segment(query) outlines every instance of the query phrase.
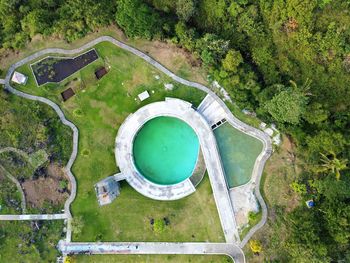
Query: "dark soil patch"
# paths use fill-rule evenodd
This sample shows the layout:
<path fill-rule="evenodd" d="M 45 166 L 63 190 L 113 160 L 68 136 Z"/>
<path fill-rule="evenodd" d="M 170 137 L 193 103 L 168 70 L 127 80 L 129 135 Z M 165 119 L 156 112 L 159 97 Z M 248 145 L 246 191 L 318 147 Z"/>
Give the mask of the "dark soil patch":
<path fill-rule="evenodd" d="M 63 204 L 68 197 L 69 194 L 68 191 L 62 191 L 60 184 L 60 182 L 67 179 L 65 174 L 62 168 L 55 164 L 50 164 L 47 168 L 45 172 L 45 176 L 41 176 L 35 179 L 27 180 L 22 183 L 23 188 L 25 193 L 27 203 L 32 207 L 37 208 L 42 208 L 45 202 L 50 203 L 54 205 Z"/>
<path fill-rule="evenodd" d="M 31 65 L 31 67 L 34 73 L 38 86 L 51 82 L 58 83 L 81 69 L 99 58 L 97 53 L 94 49 L 74 58 L 60 58 L 48 57 L 42 60 L 35 64 Z"/>

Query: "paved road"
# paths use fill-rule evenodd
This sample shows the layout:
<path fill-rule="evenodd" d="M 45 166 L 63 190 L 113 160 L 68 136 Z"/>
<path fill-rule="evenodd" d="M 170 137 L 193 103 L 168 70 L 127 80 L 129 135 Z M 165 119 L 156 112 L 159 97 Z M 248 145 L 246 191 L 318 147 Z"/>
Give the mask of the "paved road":
<path fill-rule="evenodd" d="M 3 84 L 1 85 L 5 84 L 5 80 L 4 79 L 0 79 L 0 85 Z"/>
<path fill-rule="evenodd" d="M 254 233 L 256 231 L 265 224 L 267 217 L 267 207 L 260 193 L 260 178 L 266 161 L 272 153 L 271 138 L 263 132 L 244 123 L 235 117 L 220 98 L 212 91 L 203 85 L 198 83 L 189 81 L 177 76 L 158 62 L 142 52 L 119 41 L 109 36 L 101 36 L 77 49 L 69 50 L 54 48 L 50 48 L 42 50 L 10 66 L 5 79 L 5 88 L 16 95 L 29 99 L 45 103 L 52 107 L 58 114 L 62 122 L 73 130 L 73 152 L 66 167 L 71 183 L 71 194 L 65 205 L 65 213 L 71 217 L 71 214 L 69 208 L 76 195 L 76 182 L 71 170 L 72 165 L 76 158 L 78 147 L 78 131 L 77 127 L 66 119 L 61 109 L 53 102 L 45 98 L 31 95 L 19 91 L 11 87 L 10 83 L 10 79 L 13 73 L 16 68 L 36 59 L 48 54 L 53 53 L 69 55 L 74 55 L 94 46 L 99 43 L 107 41 L 136 55 L 149 63 L 176 81 L 183 84 L 202 90 L 214 97 L 217 102 L 220 103 L 225 110 L 228 116 L 228 119 L 234 127 L 248 134 L 257 138 L 262 141 L 264 146 L 261 161 L 256 163 L 257 179 L 255 193 L 262 209 L 262 220 L 254 227 L 250 231 L 241 243 L 242 248 L 247 241 Z"/>
<path fill-rule="evenodd" d="M 23 215 L 0 215 L 0 220 L 6 220 L 10 221 L 17 220 L 58 220 L 67 219 L 67 215 L 65 214 L 27 214 Z"/>
<path fill-rule="evenodd" d="M 57 248 L 65 255 L 72 254 L 175 254 L 204 255 L 209 254 L 222 255 L 226 255 L 232 258 L 237 263 L 245 263 L 245 258 L 241 249 L 237 246 L 227 243 L 177 243 L 155 242 L 75 242 L 67 243 L 61 240 Z"/>

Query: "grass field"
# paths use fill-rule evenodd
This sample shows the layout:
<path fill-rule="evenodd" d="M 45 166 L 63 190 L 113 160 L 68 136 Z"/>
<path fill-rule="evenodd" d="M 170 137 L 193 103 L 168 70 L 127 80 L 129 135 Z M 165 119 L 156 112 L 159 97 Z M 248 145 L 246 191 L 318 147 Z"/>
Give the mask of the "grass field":
<path fill-rule="evenodd" d="M 296 207 L 300 201 L 297 194 L 292 191 L 290 185 L 300 175 L 302 165 L 300 159 L 292 157 L 296 154 L 293 144 L 287 137 L 284 137 L 281 145 L 268 161 L 267 160 L 265 171 L 262 177 L 261 190 L 263 196 L 269 208 L 268 219 L 266 225 L 260 230 L 253 235 L 252 239 L 260 240 L 263 247 L 261 255 L 254 255 L 249 248 L 248 244 L 244 249 L 247 262 L 257 263 L 264 262 L 264 260 L 269 259 L 273 260 L 276 255 L 283 259 L 283 249 L 281 249 L 285 239 L 289 234 L 284 223 L 284 217 Z"/>
<path fill-rule="evenodd" d="M 84 226 L 81 233 L 73 236 L 73 241 L 94 241 L 98 240 L 111 241 L 127 241 L 136 240 L 149 241 L 153 240 L 166 241 L 224 241 L 223 234 L 212 195 L 209 181 L 206 177 L 198 188 L 196 193 L 182 200 L 169 202 L 159 202 L 144 197 L 131 188 L 127 183 L 123 183 L 120 197 L 108 206 L 99 208 L 93 187 L 96 182 L 118 171 L 114 157 L 114 141 L 119 127 L 125 118 L 140 107 L 153 101 L 163 100 L 166 96 L 181 98 L 198 105 L 206 94 L 195 89 L 175 83 L 142 60 L 120 49 L 109 43 L 101 43 L 95 47 L 101 58 L 59 84 L 49 84 L 37 88 L 28 64 L 17 70 L 30 76 L 25 87 L 17 87 L 27 92 L 47 97 L 58 103 L 65 112 L 66 116 L 79 127 L 79 153 L 73 168 L 73 172 L 77 179 L 78 186 L 77 197 L 72 207 L 74 216 L 81 216 Z M 163 233 L 155 234 L 150 224 L 150 220 L 164 217 L 170 218 L 170 224 Z M 60 97 L 60 93 L 73 83 L 78 94 L 63 104 Z M 94 70 L 102 65 L 110 67 L 109 73 L 97 82 L 94 76 Z M 152 96 L 142 103 L 135 99 L 139 93 L 147 89 Z M 163 88 L 165 83 L 172 83 L 176 87 L 171 91 L 167 91 Z M 155 79 L 156 74 L 160 76 L 159 80 Z"/>

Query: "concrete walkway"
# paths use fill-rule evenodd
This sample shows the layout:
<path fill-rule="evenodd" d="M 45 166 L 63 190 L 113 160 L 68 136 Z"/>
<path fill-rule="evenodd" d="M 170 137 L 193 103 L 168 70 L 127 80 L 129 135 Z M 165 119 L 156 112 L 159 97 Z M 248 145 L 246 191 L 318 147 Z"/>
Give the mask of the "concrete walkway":
<path fill-rule="evenodd" d="M 4 79 L 0 79 L 0 85 L 4 85 L 5 84 L 5 80 Z"/>
<path fill-rule="evenodd" d="M 67 243 L 61 240 L 57 248 L 65 255 L 76 254 L 133 254 L 148 255 L 155 254 L 153 255 L 166 254 L 181 255 L 185 254 L 190 255 L 226 255 L 233 259 L 235 263 L 245 263 L 245 258 L 243 252 L 239 247 L 232 244 L 218 243 L 177 243 L 155 242 L 81 242 Z"/>
<path fill-rule="evenodd" d="M 211 126 L 222 120 L 227 118 L 226 115 L 227 115 L 224 109 L 221 104 L 217 103 L 217 102 L 213 96 L 209 95 L 207 95 L 202 101 L 198 107 L 197 110 L 206 120 L 209 124 Z"/>
<path fill-rule="evenodd" d="M 241 243 L 241 247 L 243 247 L 249 238 L 261 227 L 265 224 L 267 217 L 267 207 L 260 193 L 260 182 L 262 171 L 266 161 L 272 152 L 271 139 L 265 133 L 244 123 L 235 117 L 220 98 L 212 91 L 203 85 L 198 83 L 189 81 L 177 76 L 158 62 L 142 52 L 119 41 L 109 36 L 101 36 L 77 49 L 69 50 L 54 48 L 50 48 L 39 51 L 25 58 L 18 62 L 11 65 L 6 75 L 5 81 L 3 81 L 6 89 L 14 94 L 31 100 L 43 102 L 54 109 L 63 123 L 71 128 L 73 132 L 73 151 L 66 167 L 71 184 L 71 194 L 65 204 L 65 213 L 71 218 L 70 206 L 76 195 L 76 182 L 71 170 L 72 165 L 76 158 L 78 147 L 78 131 L 77 127 L 66 119 L 61 109 L 53 102 L 45 98 L 31 95 L 17 90 L 10 86 L 10 81 L 11 77 L 16 68 L 21 66 L 31 61 L 51 53 L 70 55 L 74 55 L 94 46 L 99 43 L 107 41 L 136 55 L 149 63 L 167 75 L 174 80 L 182 84 L 202 90 L 213 97 L 223 107 L 227 114 L 228 118 L 233 126 L 238 129 L 257 138 L 262 141 L 264 146 L 260 161 L 256 165 L 257 177 L 255 193 L 262 209 L 262 220 L 250 230 L 246 237 Z M 67 236 L 71 234 L 69 228 L 67 231 Z"/>
<path fill-rule="evenodd" d="M 17 220 L 58 220 L 67 219 L 67 215 L 65 214 L 28 214 L 24 215 L 0 215 L 0 220 L 6 220 L 10 221 Z"/>

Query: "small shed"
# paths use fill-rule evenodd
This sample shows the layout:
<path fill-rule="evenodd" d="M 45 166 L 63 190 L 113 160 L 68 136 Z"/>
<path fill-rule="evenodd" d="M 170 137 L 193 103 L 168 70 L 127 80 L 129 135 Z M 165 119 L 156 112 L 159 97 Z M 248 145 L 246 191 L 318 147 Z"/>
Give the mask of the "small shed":
<path fill-rule="evenodd" d="M 148 91 L 145 91 L 139 94 L 138 95 L 138 99 L 139 97 L 140 101 L 143 101 L 151 96 L 149 95 Z"/>
<path fill-rule="evenodd" d="M 102 78 L 102 77 L 108 73 L 107 69 L 104 67 L 101 68 L 95 71 L 95 75 L 98 80 Z"/>
<path fill-rule="evenodd" d="M 72 88 L 69 88 L 67 89 L 61 93 L 61 95 L 63 99 L 63 101 L 66 101 L 70 98 L 75 95 L 75 94 Z"/>
<path fill-rule="evenodd" d="M 28 77 L 21 73 L 15 71 L 13 75 L 11 80 L 16 83 L 18 84 L 22 84 L 25 85 L 27 81 Z"/>
<path fill-rule="evenodd" d="M 109 204 L 120 194 L 120 185 L 118 181 L 117 181 L 113 175 L 102 180 L 95 185 L 95 190 L 99 205 L 101 206 Z"/>

